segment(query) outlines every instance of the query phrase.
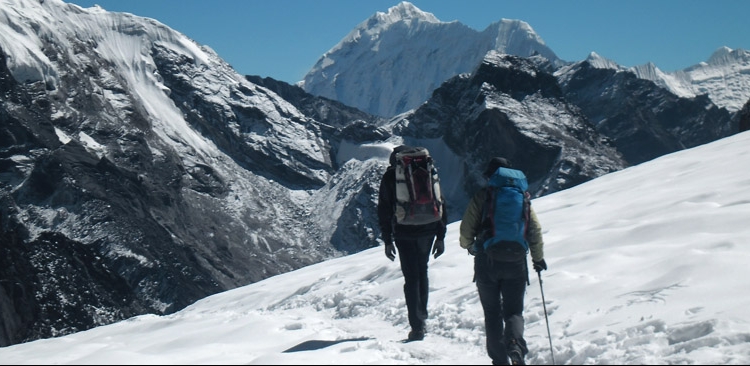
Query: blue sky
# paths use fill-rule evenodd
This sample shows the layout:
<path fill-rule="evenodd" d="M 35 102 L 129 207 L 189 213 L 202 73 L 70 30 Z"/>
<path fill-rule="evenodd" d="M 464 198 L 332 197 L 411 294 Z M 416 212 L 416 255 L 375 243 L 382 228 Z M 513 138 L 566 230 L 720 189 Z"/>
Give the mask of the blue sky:
<path fill-rule="evenodd" d="M 526 0 L 522 1 L 492 0 L 412 0 L 412 4 L 446 22 L 456 20 L 478 31 L 503 18 L 523 20 L 528 23 L 553 51 L 563 60 L 576 61 L 584 59 L 593 51 L 624 66 L 634 66 L 652 62 L 665 72 L 676 71 L 707 60 L 718 47 L 750 49 L 750 0 L 718 0 L 709 2 L 696 0 Z M 379 11 L 383 12 L 398 4 L 400 0 L 222 0 L 218 1 L 196 0 L 63 0 L 87 7 L 98 4 L 108 11 L 125 12 L 155 19 L 184 34 L 201 44 L 208 45 L 242 74 L 270 77 L 291 83 L 301 80 L 318 59 L 360 23 Z"/>

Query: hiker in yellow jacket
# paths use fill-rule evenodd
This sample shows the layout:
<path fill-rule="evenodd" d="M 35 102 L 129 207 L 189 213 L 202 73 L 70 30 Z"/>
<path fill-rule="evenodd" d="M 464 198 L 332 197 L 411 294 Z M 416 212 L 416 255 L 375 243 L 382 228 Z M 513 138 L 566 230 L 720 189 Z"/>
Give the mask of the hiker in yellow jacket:
<path fill-rule="evenodd" d="M 487 197 L 491 194 L 489 188 L 476 192 L 464 213 L 460 227 L 460 246 L 474 256 L 474 277 L 485 316 L 486 344 L 488 354 L 494 364 L 508 364 L 509 357 L 512 364 L 524 364 L 524 357 L 529 352 L 523 335 L 524 327 L 523 315 L 525 287 L 529 283 L 526 250 L 511 259 L 495 259 L 486 253 L 482 244 L 489 238 L 485 216 L 486 205 L 490 205 Z M 530 200 L 526 194 L 526 215 L 524 237 L 531 255 L 534 268 L 537 272 L 548 269 L 544 259 L 542 231 L 540 223 L 530 204 Z M 489 179 L 502 168 L 512 169 L 510 162 L 503 158 L 495 157 L 489 162 L 484 175 Z"/>

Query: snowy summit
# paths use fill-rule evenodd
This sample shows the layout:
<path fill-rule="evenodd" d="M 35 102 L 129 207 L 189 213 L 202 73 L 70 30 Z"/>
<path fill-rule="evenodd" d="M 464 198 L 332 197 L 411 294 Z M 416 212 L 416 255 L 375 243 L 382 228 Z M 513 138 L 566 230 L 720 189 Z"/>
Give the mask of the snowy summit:
<path fill-rule="evenodd" d="M 336 100 L 369 113 L 385 117 L 391 117 L 417 107 L 428 99 L 434 89 L 453 76 L 473 71 L 489 50 L 526 57 L 537 53 L 554 62 L 560 60 L 527 23 L 519 20 L 503 19 L 490 25 L 483 31 L 477 31 L 457 21 L 443 22 L 430 13 L 425 12 L 408 2 L 402 2 L 385 12 L 379 12 L 362 22 L 336 45 L 322 56 L 299 84 L 309 93 Z"/>

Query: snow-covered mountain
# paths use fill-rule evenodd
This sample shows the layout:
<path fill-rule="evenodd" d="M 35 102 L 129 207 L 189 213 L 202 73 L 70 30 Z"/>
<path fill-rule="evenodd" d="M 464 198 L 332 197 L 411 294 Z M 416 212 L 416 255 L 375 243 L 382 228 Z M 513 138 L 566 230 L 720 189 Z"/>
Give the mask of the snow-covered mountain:
<path fill-rule="evenodd" d="M 520 20 L 503 19 L 478 32 L 458 22 L 441 22 L 432 14 L 419 9 L 409 2 L 402 2 L 385 13 L 379 12 L 361 23 L 336 45 L 323 55 L 299 84 L 311 94 L 327 97 L 376 115 L 391 117 L 417 107 L 431 96 L 432 91 L 449 78 L 459 74 L 471 72 L 489 50 L 525 57 L 538 54 L 548 59 L 556 70 L 573 62 L 559 59 L 555 54 L 533 30 L 529 24 Z M 665 73 L 652 63 L 629 68 L 598 56 L 590 57 L 604 63 L 595 67 L 632 72 L 640 78 L 652 81 L 680 97 L 691 98 L 706 94 L 714 104 L 735 114 L 750 98 L 750 51 L 721 47 L 705 62 L 679 71 Z"/>
<path fill-rule="evenodd" d="M 402 2 L 384 12 L 379 12 L 361 23 L 337 44 L 322 56 L 304 78 L 301 86 L 311 94 L 333 99 L 375 115 L 391 117 L 417 107 L 428 99 L 434 89 L 453 76 L 472 71 L 490 50 L 521 56 L 541 55 L 554 62 L 559 62 L 557 57 L 527 23 L 517 20 L 503 19 L 490 25 L 483 31 L 476 31 L 458 22 L 441 22 L 432 14 L 421 10 L 409 2 Z"/>
<path fill-rule="evenodd" d="M 276 94 L 238 74 L 208 47 L 200 45 L 155 20 L 93 8 L 85 9 L 59 1 L 1 0 L 0 5 L 0 181 L 0 251 L 0 313 L 0 344 L 63 334 L 145 312 L 170 313 L 212 293 L 232 288 L 341 254 L 330 243 L 329 226 L 335 226 L 335 218 L 323 229 L 315 215 L 331 214 L 309 210 L 309 191 L 328 185 L 336 170 L 329 139 L 323 136 L 332 128 L 310 119 Z M 377 245 L 373 239 L 356 241 L 362 248 Z"/>
<path fill-rule="evenodd" d="M 639 77 L 653 81 L 681 97 L 691 98 L 705 93 L 717 106 L 726 108 L 729 112 L 737 112 L 750 98 L 750 51 L 739 49 L 734 50 L 727 47 L 721 47 L 712 54 L 707 61 L 675 72 L 667 73 L 660 70 L 652 63 L 631 68 Z"/>
<path fill-rule="evenodd" d="M 611 140 L 629 164 L 635 165 L 669 153 L 707 143 L 738 132 L 738 123 L 732 120 L 732 114 L 724 108 L 719 108 L 705 95 L 681 97 L 649 80 L 640 78 L 630 69 L 623 68 L 611 61 L 592 52 L 587 59 L 561 67 L 554 72 L 567 100 L 580 108 L 597 131 Z"/>

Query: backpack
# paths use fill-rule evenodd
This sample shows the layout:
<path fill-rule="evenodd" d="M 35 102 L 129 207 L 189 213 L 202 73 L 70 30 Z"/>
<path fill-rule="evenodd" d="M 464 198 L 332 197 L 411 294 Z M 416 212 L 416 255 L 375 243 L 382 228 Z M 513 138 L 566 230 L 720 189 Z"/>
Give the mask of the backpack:
<path fill-rule="evenodd" d="M 396 223 L 403 225 L 422 225 L 431 223 L 441 220 L 443 213 L 443 201 L 438 174 L 428 150 L 423 147 L 404 147 L 394 152 L 395 158 L 396 200 L 395 211 Z"/>
<path fill-rule="evenodd" d="M 528 186 L 527 180 L 522 171 L 501 167 L 491 176 L 487 187 L 488 193 L 483 209 L 483 222 L 482 226 L 485 230 L 482 244 L 482 248 L 491 259 L 498 261 L 513 261 L 525 259 L 529 247 L 525 237 L 530 213 L 530 195 L 527 190 Z"/>

